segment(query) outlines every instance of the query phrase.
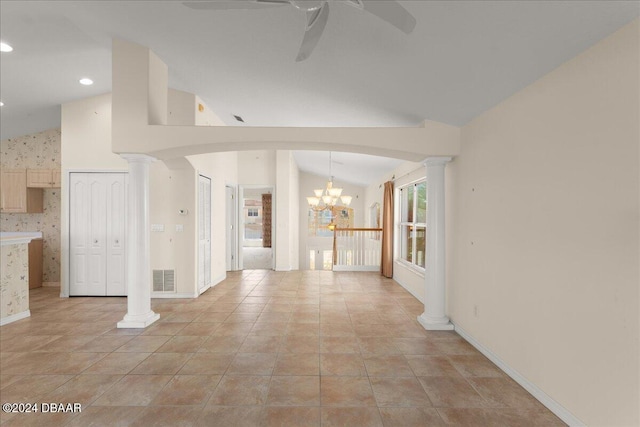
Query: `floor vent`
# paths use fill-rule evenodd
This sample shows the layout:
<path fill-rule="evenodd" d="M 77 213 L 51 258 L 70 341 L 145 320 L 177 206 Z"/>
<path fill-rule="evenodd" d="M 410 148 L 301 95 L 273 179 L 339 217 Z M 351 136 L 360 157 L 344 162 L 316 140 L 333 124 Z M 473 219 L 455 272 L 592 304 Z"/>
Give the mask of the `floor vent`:
<path fill-rule="evenodd" d="M 165 292 L 174 293 L 176 292 L 175 281 L 175 270 L 153 270 L 153 292 Z"/>

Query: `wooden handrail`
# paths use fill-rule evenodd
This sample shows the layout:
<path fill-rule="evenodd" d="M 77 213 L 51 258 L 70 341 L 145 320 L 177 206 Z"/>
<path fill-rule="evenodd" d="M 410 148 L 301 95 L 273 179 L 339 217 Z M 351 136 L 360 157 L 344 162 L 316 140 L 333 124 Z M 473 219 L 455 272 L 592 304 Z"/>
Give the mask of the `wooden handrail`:
<path fill-rule="evenodd" d="M 333 230 L 336 231 L 382 231 L 382 228 L 337 228 L 337 227 Z"/>

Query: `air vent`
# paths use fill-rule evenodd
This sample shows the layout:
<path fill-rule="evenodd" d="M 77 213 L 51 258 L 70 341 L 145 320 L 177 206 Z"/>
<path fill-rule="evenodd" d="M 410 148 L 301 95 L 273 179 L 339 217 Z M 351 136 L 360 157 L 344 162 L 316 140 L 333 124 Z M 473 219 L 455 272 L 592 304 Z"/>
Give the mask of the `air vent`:
<path fill-rule="evenodd" d="M 153 270 L 153 292 L 163 292 L 174 293 L 176 292 L 175 281 L 175 270 L 171 269 L 172 270 Z"/>
<path fill-rule="evenodd" d="M 233 115 L 234 118 L 239 122 L 245 123 L 244 122 L 244 121 L 242 117 L 235 115 Z"/>

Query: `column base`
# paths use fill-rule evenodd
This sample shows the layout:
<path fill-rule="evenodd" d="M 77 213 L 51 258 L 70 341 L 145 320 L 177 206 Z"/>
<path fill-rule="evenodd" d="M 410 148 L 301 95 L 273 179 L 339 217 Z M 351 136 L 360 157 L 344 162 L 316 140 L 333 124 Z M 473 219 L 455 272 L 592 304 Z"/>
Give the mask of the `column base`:
<path fill-rule="evenodd" d="M 132 315 L 126 314 L 123 319 L 123 320 L 117 323 L 117 328 L 145 328 L 153 323 L 159 319 L 160 315 L 150 310 L 147 314 L 141 315 Z"/>
<path fill-rule="evenodd" d="M 434 319 L 427 316 L 425 312 L 423 314 L 417 317 L 417 321 L 427 330 L 454 330 L 454 326 L 449 320 L 447 316 L 440 318 Z"/>

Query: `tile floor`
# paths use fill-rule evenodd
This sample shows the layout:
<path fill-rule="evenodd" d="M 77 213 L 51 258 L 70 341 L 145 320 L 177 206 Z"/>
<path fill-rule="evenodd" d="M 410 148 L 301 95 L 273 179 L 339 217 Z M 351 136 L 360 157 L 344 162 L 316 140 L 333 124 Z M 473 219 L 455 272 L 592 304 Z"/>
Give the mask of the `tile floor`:
<path fill-rule="evenodd" d="M 81 403 L 82 413 L 0 414 L 2 426 L 384 426 L 427 426 L 450 425 L 491 426 L 552 426 L 564 424 L 454 332 L 427 332 L 414 320 L 424 307 L 396 283 L 374 273 L 280 272 L 254 270 L 229 274 L 227 279 L 195 300 L 153 300 L 153 309 L 162 315 L 160 321 L 144 330 L 120 330 L 113 327 L 126 311 L 125 298 L 57 298 L 58 289 L 44 288 L 31 291 L 31 317 L 0 328 L 0 401 L 5 402 L 40 402 Z"/>

